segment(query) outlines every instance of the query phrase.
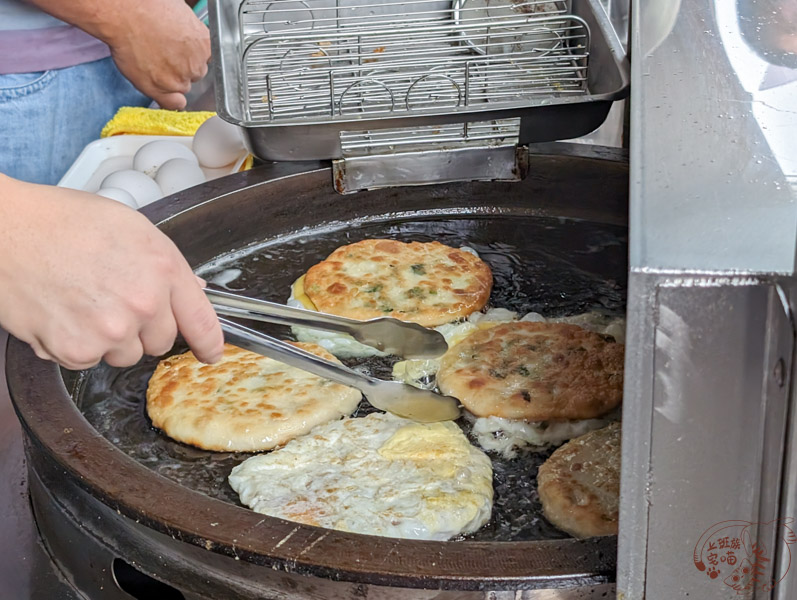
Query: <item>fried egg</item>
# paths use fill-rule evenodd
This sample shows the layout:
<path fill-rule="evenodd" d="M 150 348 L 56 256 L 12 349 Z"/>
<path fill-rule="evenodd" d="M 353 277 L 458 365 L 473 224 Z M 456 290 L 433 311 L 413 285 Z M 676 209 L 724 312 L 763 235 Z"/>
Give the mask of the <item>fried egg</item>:
<path fill-rule="evenodd" d="M 452 422 L 421 424 L 388 414 L 374 413 L 362 418 L 349 418 L 317 427 L 307 435 L 292 441 L 279 450 L 250 458 L 234 468 L 229 477 L 230 484 L 245 505 L 260 513 L 306 524 L 356 533 L 412 539 L 444 541 L 461 534 L 473 533 L 490 519 L 493 495 L 491 462 L 485 453 L 471 445 L 461 430 Z"/>
<path fill-rule="evenodd" d="M 516 458 L 518 449 L 527 447 L 544 448 L 560 445 L 564 442 L 606 426 L 620 418 L 619 409 L 602 418 L 577 420 L 538 422 L 531 422 L 494 417 L 477 417 L 465 411 L 466 416 L 472 423 L 472 434 L 483 449 L 497 453 L 508 459 Z"/>

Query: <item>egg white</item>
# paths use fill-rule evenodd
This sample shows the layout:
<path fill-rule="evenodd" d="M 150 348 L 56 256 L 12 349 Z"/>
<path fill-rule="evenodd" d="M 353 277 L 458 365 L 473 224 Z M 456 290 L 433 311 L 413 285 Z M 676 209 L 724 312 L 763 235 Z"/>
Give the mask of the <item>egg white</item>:
<path fill-rule="evenodd" d="M 618 410 L 603 418 L 565 421 L 533 422 L 506 419 L 498 417 L 476 417 L 466 411 L 466 416 L 472 423 L 472 433 L 480 447 L 488 451 L 495 452 L 508 459 L 516 457 L 518 450 L 527 447 L 542 449 L 552 446 L 556 446 L 594 430 L 602 428 L 619 419 L 620 414 Z"/>
<path fill-rule="evenodd" d="M 358 342 L 350 335 L 341 333 L 318 330 L 304 327 L 292 326 L 291 330 L 297 341 L 318 344 L 338 358 L 362 358 L 374 356 L 385 356 L 385 354 L 375 348 Z M 304 309 L 308 309 L 295 295 L 295 282 L 291 287 L 291 293 L 286 303 L 289 306 Z"/>
<path fill-rule="evenodd" d="M 322 425 L 278 450 L 250 458 L 232 470 L 228 481 L 244 503 L 260 513 L 317 526 L 370 535 L 442 541 L 477 530 L 490 519 L 493 495 L 491 461 L 483 452 L 471 445 L 460 429 L 452 422 L 421 424 L 388 414 L 374 413 L 365 417 L 342 420 Z"/>

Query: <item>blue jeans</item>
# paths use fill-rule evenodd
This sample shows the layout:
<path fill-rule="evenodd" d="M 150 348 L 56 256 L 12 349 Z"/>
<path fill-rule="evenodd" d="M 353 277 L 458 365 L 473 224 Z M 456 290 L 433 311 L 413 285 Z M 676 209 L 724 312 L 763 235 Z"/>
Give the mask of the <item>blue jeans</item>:
<path fill-rule="evenodd" d="M 111 57 L 63 69 L 32 73 L 0 75 L 0 172 L 18 179 L 37 183 L 56 184 L 88 143 L 99 138 L 102 127 L 121 106 L 146 106 L 151 102 L 127 81 L 117 69 Z"/>

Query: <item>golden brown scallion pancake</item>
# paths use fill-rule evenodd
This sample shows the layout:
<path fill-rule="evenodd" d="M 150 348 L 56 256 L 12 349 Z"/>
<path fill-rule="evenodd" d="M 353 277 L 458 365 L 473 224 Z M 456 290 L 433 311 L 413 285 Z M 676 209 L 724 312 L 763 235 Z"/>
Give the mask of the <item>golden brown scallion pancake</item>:
<path fill-rule="evenodd" d="M 453 347 L 443 356 L 436 382 L 443 393 L 458 398 L 469 411 L 477 416 L 536 421 L 597 418 L 607 413 L 620 403 L 622 398 L 624 346 L 615 342 L 609 337 L 570 324 L 531 322 L 512 322 L 475 332 Z"/>
<path fill-rule="evenodd" d="M 570 441 L 555 451 L 547 461 L 540 467 L 537 478 L 539 495 L 546 518 L 557 527 L 576 537 L 587 537 L 617 534 L 618 528 L 621 451 L 621 423 L 614 423 L 604 428 L 593 431 Z"/>
<path fill-rule="evenodd" d="M 338 248 L 325 260 L 308 269 L 304 282 L 304 291 L 318 310 L 327 313 L 362 320 L 387 316 L 428 326 L 435 326 L 454 321 L 481 309 L 488 301 L 492 286 L 492 276 L 489 266 L 471 253 L 435 242 L 404 242 L 382 239 L 369 239 Z"/>
<path fill-rule="evenodd" d="M 361 399 L 361 393 L 357 390 L 319 377 L 252 352 L 227 344 L 221 361 L 212 365 L 202 364 L 190 352 L 170 357 L 160 362 L 149 383 L 147 391 L 147 411 L 154 425 L 175 440 L 208 450 L 252 452 L 271 449 L 309 431 L 316 426 L 352 413 Z M 316 344 L 293 343 L 298 347 L 331 361 L 340 361 Z"/>

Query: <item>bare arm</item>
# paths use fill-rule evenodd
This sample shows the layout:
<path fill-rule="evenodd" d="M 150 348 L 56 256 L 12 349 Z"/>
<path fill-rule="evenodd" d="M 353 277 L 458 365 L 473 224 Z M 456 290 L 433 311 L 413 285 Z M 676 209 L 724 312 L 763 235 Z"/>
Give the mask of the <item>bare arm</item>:
<path fill-rule="evenodd" d="M 142 215 L 119 203 L 83 192 L 20 182 L 0 175 L 0 326 L 32 346 L 37 355 L 74 369 L 87 368 L 104 358 L 110 365 L 125 366 L 136 363 L 144 353 L 157 356 L 170 350 L 179 329 L 199 359 L 212 362 L 221 358 L 223 339 L 218 320 L 191 269 L 174 244 Z"/>
<path fill-rule="evenodd" d="M 177 109 L 184 108 L 186 101 L 184 94 L 190 89 L 191 82 L 201 79 L 207 72 L 207 63 L 210 57 L 209 31 L 196 17 L 183 0 L 137 0 L 133 2 L 118 0 L 27 0 L 44 11 L 83 30 L 107 43 L 111 49 L 114 60 L 122 73 L 142 92 L 155 100 L 164 108 Z"/>

